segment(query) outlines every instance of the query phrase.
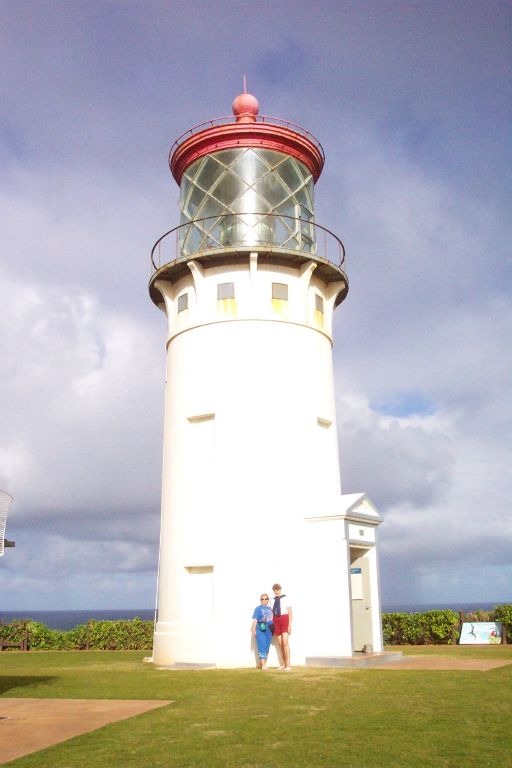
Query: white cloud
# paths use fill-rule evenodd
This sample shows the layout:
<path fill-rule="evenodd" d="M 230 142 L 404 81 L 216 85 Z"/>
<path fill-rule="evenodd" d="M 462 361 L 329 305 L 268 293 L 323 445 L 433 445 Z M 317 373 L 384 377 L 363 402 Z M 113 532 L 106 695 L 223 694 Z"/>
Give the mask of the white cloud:
<path fill-rule="evenodd" d="M 491 575 L 495 598 L 508 595 L 502 567 L 511 561 L 512 531 L 508 522 L 508 499 L 512 490 L 509 472 L 512 405 L 510 401 L 512 308 L 508 294 L 509 266 L 504 258 L 507 227 L 497 218 L 489 200 L 476 201 L 471 194 L 430 173 L 412 157 L 391 152 L 368 133 L 352 141 L 353 151 L 339 175 L 347 187 L 343 202 L 352 243 L 348 258 L 351 287 L 346 304 L 336 311 L 335 356 L 343 489 L 367 491 L 386 518 L 381 530 L 385 600 L 389 602 L 412 602 L 406 595 L 416 594 L 426 601 L 469 598 L 493 600 L 491 587 L 476 589 L 478 568 Z M 401 416 L 400 405 L 428 403 L 427 412 Z M 436 569 L 444 573 L 444 580 L 435 578 Z M 465 576 L 470 565 L 475 578 Z"/>
<path fill-rule="evenodd" d="M 385 509 L 394 505 L 413 505 L 420 510 L 445 494 L 450 482 L 450 471 L 455 462 L 455 446 L 447 433 L 437 425 L 435 418 L 421 419 L 400 419 L 381 416 L 371 411 L 368 404 L 342 396 L 338 401 L 337 406 L 341 446 L 341 460 L 343 483 L 346 492 L 365 491 Z"/>
<path fill-rule="evenodd" d="M 72 297 L 58 287 L 40 289 L 24 281 L 3 279 L 1 297 L 10 328 L 3 328 L 0 343 L 0 356 L 10 373 L 4 384 L 4 408 L 1 448 L 8 460 L 0 468 L 1 485 L 16 489 L 19 519 L 18 524 L 33 525 L 52 517 L 52 525 L 58 527 L 60 516 L 80 513 L 76 525 L 85 528 L 93 519 L 97 534 L 101 531 L 101 520 L 107 512 L 119 519 L 139 514 L 141 509 L 156 514 L 159 500 L 159 471 L 163 377 L 162 351 L 153 330 L 128 314 L 114 313 L 99 304 L 93 297 L 78 293 Z"/>
<path fill-rule="evenodd" d="M 509 594 L 511 537 L 509 514 L 511 325 L 509 193 L 506 177 L 510 107 L 503 84 L 509 68 L 502 4 L 463 10 L 434 2 L 427 13 L 413 6 L 390 13 L 378 4 L 332 6 L 313 17 L 303 0 L 269 7 L 264 25 L 252 5 L 226 23 L 227 2 L 213 21 L 202 6 L 141 9 L 140 3 L 125 3 L 121 12 L 80 3 L 58 10 L 50 3 L 26 3 L 21 9 L 1 8 L 5 111 L 0 126 L 2 245 L 0 272 L 0 485 L 14 494 L 7 534 L 17 538 L 17 549 L 3 559 L 13 606 L 50 605 L 58 593 L 62 606 L 133 604 L 151 604 L 155 577 L 163 416 L 164 320 L 148 300 L 149 249 L 158 236 L 178 222 L 177 191 L 165 163 L 172 139 L 196 122 L 227 112 L 245 71 L 264 112 L 298 120 L 317 133 L 327 151 L 327 163 L 316 193 L 319 222 L 339 234 L 347 246 L 350 292 L 346 303 L 337 310 L 334 346 L 343 489 L 366 491 L 383 512 L 382 559 L 384 600 L 491 599 Z M 398 413 L 406 399 L 430 404 L 426 413 Z"/>

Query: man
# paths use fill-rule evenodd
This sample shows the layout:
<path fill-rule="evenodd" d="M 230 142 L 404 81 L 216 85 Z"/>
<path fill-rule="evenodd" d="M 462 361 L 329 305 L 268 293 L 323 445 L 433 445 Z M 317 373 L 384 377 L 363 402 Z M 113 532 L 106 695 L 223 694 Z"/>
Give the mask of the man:
<path fill-rule="evenodd" d="M 288 639 L 292 628 L 292 609 L 289 598 L 284 594 L 282 594 L 282 588 L 279 583 L 275 583 L 272 588 L 274 593 L 273 605 L 272 605 L 274 617 L 273 621 L 274 625 L 274 635 L 278 640 L 283 665 L 281 668 L 287 672 L 291 671 L 289 643 Z"/>

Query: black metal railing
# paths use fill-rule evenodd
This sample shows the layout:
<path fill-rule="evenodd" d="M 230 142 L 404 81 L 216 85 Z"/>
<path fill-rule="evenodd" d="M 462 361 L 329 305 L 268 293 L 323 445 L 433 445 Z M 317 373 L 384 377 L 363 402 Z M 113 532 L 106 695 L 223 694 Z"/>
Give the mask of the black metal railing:
<path fill-rule="evenodd" d="M 251 248 L 259 249 L 263 248 L 273 251 L 294 251 L 323 259 L 338 267 L 342 266 L 345 260 L 345 249 L 341 240 L 328 229 L 308 219 L 278 214 L 277 213 L 229 213 L 196 219 L 173 228 L 160 237 L 152 248 L 151 259 L 153 272 L 179 259 L 187 259 L 200 253 L 228 249 L 250 251 Z"/>

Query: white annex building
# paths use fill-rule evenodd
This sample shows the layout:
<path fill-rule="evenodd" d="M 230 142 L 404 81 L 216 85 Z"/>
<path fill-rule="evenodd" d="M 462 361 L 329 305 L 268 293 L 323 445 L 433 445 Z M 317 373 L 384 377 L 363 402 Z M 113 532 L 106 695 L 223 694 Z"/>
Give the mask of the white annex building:
<path fill-rule="evenodd" d="M 337 237 L 314 221 L 314 186 L 325 164 L 322 147 L 308 131 L 285 121 L 259 116 L 258 100 L 244 92 L 233 101 L 233 117 L 212 120 L 187 132 L 173 144 L 168 162 L 181 192 L 181 224 L 157 240 L 152 253 L 151 299 L 167 316 L 167 360 L 158 608 L 153 657 L 156 666 L 254 667 L 255 652 L 250 631 L 252 613 L 262 591 L 268 592 L 277 580 L 292 600 L 294 618 L 290 644 L 292 666 L 333 661 L 366 650 L 383 651 L 375 533 L 382 517 L 364 493 L 341 494 L 332 361 L 332 320 L 334 310 L 348 294 L 343 245 Z M 269 666 L 278 664 L 276 649 L 270 650 Z"/>

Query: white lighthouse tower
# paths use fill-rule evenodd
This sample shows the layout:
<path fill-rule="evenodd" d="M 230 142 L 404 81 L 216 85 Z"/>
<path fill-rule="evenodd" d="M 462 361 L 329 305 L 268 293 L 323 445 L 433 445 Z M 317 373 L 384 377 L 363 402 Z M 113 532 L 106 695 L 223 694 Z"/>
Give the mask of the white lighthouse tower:
<path fill-rule="evenodd" d="M 153 656 L 157 666 L 253 667 L 255 658 L 250 629 L 252 612 L 261 594 L 278 581 L 293 603 L 294 621 L 290 642 L 293 665 L 352 656 L 357 651 L 382 649 L 375 534 L 381 517 L 364 494 L 341 495 L 332 362 L 332 315 L 349 291 L 342 242 L 314 220 L 314 186 L 325 164 L 322 147 L 310 133 L 291 123 L 258 115 L 260 106 L 253 96 L 244 92 L 233 101 L 233 117 L 212 120 L 189 131 L 173 144 L 168 162 L 180 190 L 181 224 L 160 238 L 152 250 L 151 300 L 167 314 L 167 359 L 158 607 Z M 268 664 L 278 663 L 275 648 Z"/>

